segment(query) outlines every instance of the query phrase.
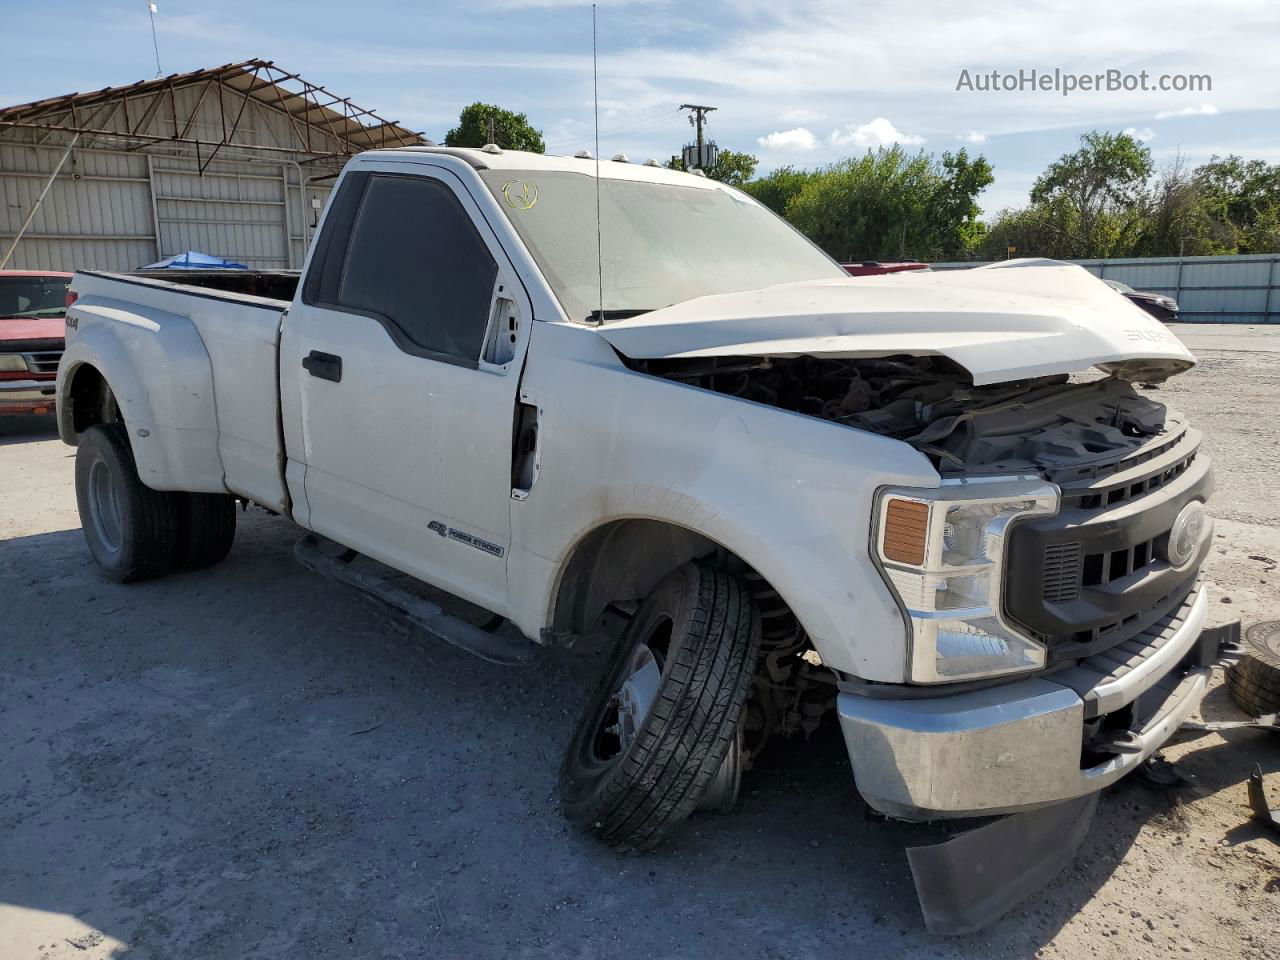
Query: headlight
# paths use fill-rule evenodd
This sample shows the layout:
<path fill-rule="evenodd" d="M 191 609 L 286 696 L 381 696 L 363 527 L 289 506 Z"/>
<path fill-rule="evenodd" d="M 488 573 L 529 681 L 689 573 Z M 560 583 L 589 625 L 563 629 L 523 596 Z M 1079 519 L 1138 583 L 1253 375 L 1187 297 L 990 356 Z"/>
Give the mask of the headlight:
<path fill-rule="evenodd" d="M 910 623 L 908 679 L 918 683 L 948 682 L 1034 670 L 1045 666 L 1045 646 L 1018 632 L 1003 620 L 1000 601 L 1007 528 L 1017 520 L 1059 511 L 1059 487 L 1036 478 L 995 478 L 946 482 L 936 490 L 886 488 L 879 493 L 874 552 Z"/>
<path fill-rule="evenodd" d="M 0 372 L 20 372 L 27 371 L 28 367 L 23 356 L 16 354 L 0 354 Z"/>

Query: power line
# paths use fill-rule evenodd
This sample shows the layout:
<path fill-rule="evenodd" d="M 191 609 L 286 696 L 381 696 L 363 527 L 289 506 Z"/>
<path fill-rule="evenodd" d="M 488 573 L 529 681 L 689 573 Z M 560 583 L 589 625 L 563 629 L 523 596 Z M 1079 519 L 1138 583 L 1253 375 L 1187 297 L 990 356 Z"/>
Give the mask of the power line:
<path fill-rule="evenodd" d="M 608 138 L 631 135 L 660 127 L 672 119 L 672 113 L 668 109 L 660 114 L 648 115 L 644 117 L 612 129 L 607 128 L 600 130 L 600 137 Z M 574 144 L 580 142 L 581 137 L 573 136 L 568 136 L 546 141 L 548 147 Z"/>

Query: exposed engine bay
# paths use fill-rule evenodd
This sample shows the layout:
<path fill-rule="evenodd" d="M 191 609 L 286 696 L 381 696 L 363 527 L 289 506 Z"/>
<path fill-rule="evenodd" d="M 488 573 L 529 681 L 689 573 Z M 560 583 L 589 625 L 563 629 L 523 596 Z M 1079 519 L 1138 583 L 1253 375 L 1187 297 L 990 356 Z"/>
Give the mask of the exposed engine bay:
<path fill-rule="evenodd" d="M 1084 476 L 1091 467 L 1115 462 L 1166 430 L 1166 407 L 1137 393 L 1132 384 L 1115 376 L 1081 384 L 1061 375 L 976 387 L 965 370 L 945 357 L 895 357 L 868 359 L 750 357 L 702 359 L 662 359 L 630 361 L 633 368 L 657 376 L 903 440 L 927 455 L 942 474 L 1036 472 L 1052 479 L 1066 470 L 1071 477 Z"/>

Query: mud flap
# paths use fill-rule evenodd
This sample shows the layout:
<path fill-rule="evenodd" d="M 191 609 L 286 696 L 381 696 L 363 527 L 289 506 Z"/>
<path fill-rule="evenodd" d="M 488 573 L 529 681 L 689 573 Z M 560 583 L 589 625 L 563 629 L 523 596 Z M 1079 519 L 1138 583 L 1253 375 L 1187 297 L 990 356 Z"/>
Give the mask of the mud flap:
<path fill-rule="evenodd" d="M 1057 875 L 1073 859 L 1089 830 L 1098 801 L 1098 794 L 1024 813 L 1010 815 L 936 845 L 906 849 L 927 931 L 937 934 L 967 934 L 988 925 Z"/>

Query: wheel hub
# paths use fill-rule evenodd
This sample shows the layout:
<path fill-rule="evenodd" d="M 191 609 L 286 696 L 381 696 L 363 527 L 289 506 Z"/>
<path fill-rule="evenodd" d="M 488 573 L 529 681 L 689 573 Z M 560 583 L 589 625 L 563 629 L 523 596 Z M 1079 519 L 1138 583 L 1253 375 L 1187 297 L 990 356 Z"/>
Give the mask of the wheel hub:
<path fill-rule="evenodd" d="M 114 555 L 121 549 L 122 535 L 122 525 L 117 484 L 110 466 L 99 458 L 92 463 L 89 473 L 89 498 L 91 518 L 100 541 L 105 549 Z"/>
<path fill-rule="evenodd" d="M 649 646 L 643 643 L 638 645 L 633 653 L 622 683 L 616 695 L 618 706 L 618 719 L 615 730 L 623 752 L 634 742 L 657 697 L 661 681 L 661 672 L 657 659 Z"/>

